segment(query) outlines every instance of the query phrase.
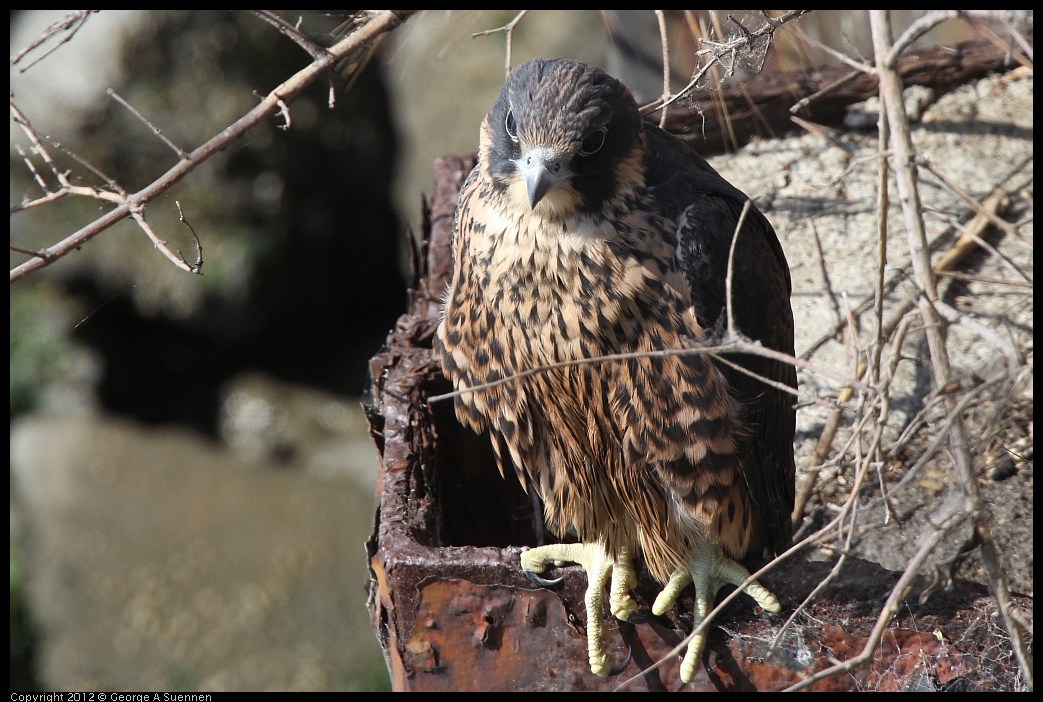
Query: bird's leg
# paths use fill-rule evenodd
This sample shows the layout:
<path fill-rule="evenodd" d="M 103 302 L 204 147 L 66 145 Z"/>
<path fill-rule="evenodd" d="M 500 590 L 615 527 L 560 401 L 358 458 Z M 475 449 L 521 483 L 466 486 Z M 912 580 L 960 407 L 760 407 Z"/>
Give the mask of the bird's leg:
<path fill-rule="evenodd" d="M 624 549 L 617 560 L 610 559 L 604 545 L 592 543 L 574 544 L 552 544 L 528 550 L 521 554 L 521 563 L 523 570 L 535 573 L 543 572 L 550 561 L 559 566 L 567 562 L 580 564 L 586 573 L 588 582 L 585 598 L 589 660 L 592 671 L 602 678 L 622 671 L 613 670 L 604 645 L 606 634 L 601 615 L 605 584 L 611 579 L 609 604 L 612 614 L 623 621 L 637 612 L 637 607 L 628 590 L 636 585 L 636 574 L 629 555 Z"/>
<path fill-rule="evenodd" d="M 693 614 L 693 629 L 701 623 L 712 608 L 719 588 L 725 584 L 740 585 L 751 575 L 744 567 L 725 555 L 720 545 L 701 541 L 691 554 L 687 568 L 682 568 L 674 573 L 653 604 L 652 611 L 657 617 L 671 608 L 684 587 L 689 583 L 695 583 L 695 610 Z M 705 634 L 700 634 L 690 641 L 680 668 L 680 676 L 683 682 L 688 683 L 695 677 L 705 642 Z M 778 598 L 754 580 L 745 590 L 764 610 L 776 612 L 781 610 Z"/>

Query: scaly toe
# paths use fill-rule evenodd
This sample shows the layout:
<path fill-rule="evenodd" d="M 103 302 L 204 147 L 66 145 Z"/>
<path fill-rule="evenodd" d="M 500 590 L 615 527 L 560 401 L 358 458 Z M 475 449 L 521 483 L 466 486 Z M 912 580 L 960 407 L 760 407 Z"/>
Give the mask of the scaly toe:
<path fill-rule="evenodd" d="M 627 596 L 627 598 L 617 601 L 610 600 L 610 608 L 612 613 L 617 619 L 634 623 L 639 615 L 637 605 L 631 597 Z"/>

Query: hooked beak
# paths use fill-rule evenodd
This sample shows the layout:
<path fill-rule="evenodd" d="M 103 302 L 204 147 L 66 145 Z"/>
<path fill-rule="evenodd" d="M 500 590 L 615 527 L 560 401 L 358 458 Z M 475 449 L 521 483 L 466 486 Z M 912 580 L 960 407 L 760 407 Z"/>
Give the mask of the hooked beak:
<path fill-rule="evenodd" d="M 570 177 L 572 173 L 566 163 L 566 157 L 548 146 L 540 146 L 529 149 L 515 162 L 518 166 L 526 185 L 530 206 L 533 210 L 544 196 Z"/>

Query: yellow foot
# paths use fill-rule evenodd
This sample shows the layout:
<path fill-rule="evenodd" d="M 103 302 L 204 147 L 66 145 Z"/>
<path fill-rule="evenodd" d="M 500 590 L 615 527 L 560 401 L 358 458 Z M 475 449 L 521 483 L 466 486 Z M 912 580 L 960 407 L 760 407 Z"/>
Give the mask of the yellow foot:
<path fill-rule="evenodd" d="M 576 563 L 582 566 L 586 573 L 588 582 L 585 598 L 589 660 L 592 672 L 601 677 L 620 673 L 625 664 L 618 670 L 613 669 L 604 647 L 606 633 L 601 616 L 605 585 L 611 575 L 609 604 L 612 614 L 617 618 L 624 621 L 637 612 L 637 607 L 629 592 L 636 584 L 636 574 L 629 556 L 625 551 L 614 562 L 601 544 L 553 544 L 527 550 L 521 554 L 521 563 L 523 570 L 535 573 L 543 572 L 549 562 L 559 566 L 565 563 Z"/>
<path fill-rule="evenodd" d="M 745 568 L 726 556 L 719 545 L 706 543 L 695 549 L 690 558 L 688 567 L 677 570 L 657 597 L 652 609 L 653 615 L 660 616 L 673 605 L 681 591 L 689 583 L 695 583 L 695 611 L 693 615 L 693 628 L 700 624 L 713 606 L 717 591 L 725 584 L 740 585 L 751 575 Z M 680 676 L 683 682 L 688 683 L 695 677 L 705 642 L 705 635 L 701 634 L 691 640 L 681 665 Z M 776 612 L 781 610 L 778 598 L 754 580 L 745 590 L 764 610 Z"/>

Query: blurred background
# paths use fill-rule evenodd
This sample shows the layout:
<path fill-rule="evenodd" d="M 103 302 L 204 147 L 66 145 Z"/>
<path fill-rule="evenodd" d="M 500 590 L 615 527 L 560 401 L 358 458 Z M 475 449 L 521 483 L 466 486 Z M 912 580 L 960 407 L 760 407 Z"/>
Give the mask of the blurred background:
<path fill-rule="evenodd" d="M 419 225 L 421 193 L 431 191 L 432 161 L 441 154 L 476 150 L 479 123 L 499 92 L 504 76 L 505 35 L 470 36 L 509 23 L 517 11 L 445 13 L 420 12 L 383 41 L 365 70 L 339 81 L 335 108 L 327 108 L 328 85 L 320 80 L 291 103 L 292 128 L 284 132 L 272 118 L 196 170 L 146 209 L 152 227 L 190 260 L 193 240 L 178 220 L 176 199 L 204 244 L 202 277 L 176 269 L 130 220 L 11 287 L 11 690 L 388 689 L 387 675 L 365 608 L 366 561 L 362 544 L 372 528 L 377 461 L 358 400 L 367 382 L 367 363 L 406 306 L 407 232 Z M 248 12 L 105 11 L 91 17 L 73 39 L 26 72 L 11 66 L 12 99 L 38 130 L 71 149 L 133 192 L 175 165 L 176 157 L 139 120 L 105 94 L 112 87 L 186 151 L 198 146 L 252 108 L 258 99 L 311 61 L 297 45 Z M 662 92 L 658 25 L 650 11 L 533 11 L 514 31 L 513 65 L 539 55 L 568 57 L 599 65 L 626 81 L 642 103 Z M 54 244 L 106 211 L 99 201 L 70 197 L 11 217 L 11 244 L 30 251 Z M 873 53 L 863 12 L 815 12 L 799 22 L 800 31 L 852 56 Z M 694 35 L 720 25 L 728 13 L 669 13 L 674 90 L 692 74 Z M 764 70 L 791 70 L 837 62 L 831 56 L 782 30 Z M 20 128 L 10 125 L 10 205 L 42 194 L 14 145 L 30 145 Z M 66 13 L 58 11 L 11 11 L 10 46 L 13 55 Z M 320 43 L 332 43 L 343 15 L 305 14 L 300 29 Z M 957 22 L 926 35 L 918 44 L 955 43 L 970 35 Z M 72 160 L 58 156 L 74 183 L 99 182 Z M 919 14 L 897 12 L 896 35 Z M 27 258 L 12 252 L 12 267 Z"/>

